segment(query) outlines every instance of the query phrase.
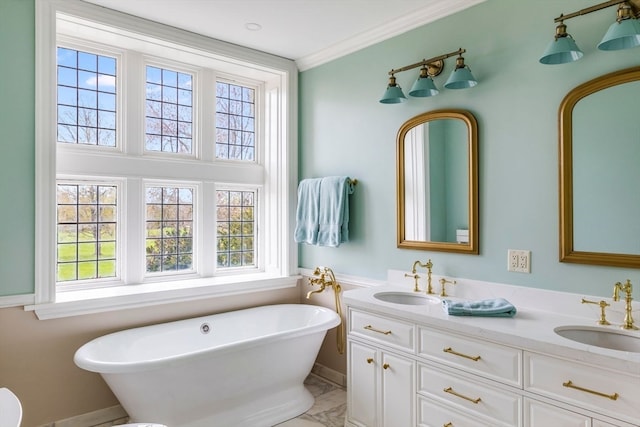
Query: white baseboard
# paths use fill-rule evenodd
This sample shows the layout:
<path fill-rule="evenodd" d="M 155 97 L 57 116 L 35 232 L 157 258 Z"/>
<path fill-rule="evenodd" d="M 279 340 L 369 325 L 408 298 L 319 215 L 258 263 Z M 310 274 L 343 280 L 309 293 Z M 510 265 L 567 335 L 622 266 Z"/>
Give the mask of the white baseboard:
<path fill-rule="evenodd" d="M 312 367 L 312 373 L 330 381 L 340 386 L 341 387 L 346 388 L 346 375 L 342 373 L 327 367 L 317 363 Z"/>
<path fill-rule="evenodd" d="M 124 409 L 119 405 L 111 407 L 72 417 L 41 426 L 39 427 L 108 427 L 124 423 L 128 420 L 128 415 Z"/>

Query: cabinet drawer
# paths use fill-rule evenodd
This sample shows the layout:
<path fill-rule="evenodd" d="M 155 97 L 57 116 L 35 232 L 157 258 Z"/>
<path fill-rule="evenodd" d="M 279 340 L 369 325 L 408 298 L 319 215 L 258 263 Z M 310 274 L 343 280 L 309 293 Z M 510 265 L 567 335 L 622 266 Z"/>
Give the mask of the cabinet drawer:
<path fill-rule="evenodd" d="M 443 363 L 449 366 L 462 369 L 492 379 L 516 386 L 522 387 L 522 351 L 517 349 L 497 344 L 480 341 L 472 338 L 449 334 L 443 332 L 421 327 L 419 331 L 419 355 L 428 359 Z"/>
<path fill-rule="evenodd" d="M 465 415 L 447 407 L 441 404 L 437 404 L 422 396 L 418 396 L 418 427 L 440 427 L 444 426 L 457 427 L 490 427 L 491 423 L 482 423 L 476 418 L 470 415 Z"/>
<path fill-rule="evenodd" d="M 507 390 L 503 390 L 474 380 L 468 377 L 463 377 L 426 365 L 420 365 L 418 390 L 429 399 L 436 399 L 449 405 L 470 416 L 478 416 L 487 420 L 487 424 L 494 426 L 503 426 L 508 427 L 521 426 L 522 415 L 522 398 Z"/>
<path fill-rule="evenodd" d="M 530 399 L 525 398 L 525 405 L 524 409 L 525 419 L 524 426 L 527 427 L 591 427 L 591 418 L 585 415 L 580 414 Z"/>
<path fill-rule="evenodd" d="M 532 353 L 525 352 L 525 372 L 524 376 L 525 390 L 577 405 L 599 413 L 605 413 L 619 419 L 624 419 L 630 422 L 637 422 L 640 412 L 638 407 L 640 392 L 640 377 L 627 373 L 622 373 L 580 363 Z"/>
<path fill-rule="evenodd" d="M 349 333 L 356 336 L 360 336 L 386 344 L 390 346 L 413 352 L 415 340 L 414 336 L 415 332 L 415 327 L 413 324 L 368 313 L 361 312 L 356 310 L 350 310 L 349 319 Z"/>

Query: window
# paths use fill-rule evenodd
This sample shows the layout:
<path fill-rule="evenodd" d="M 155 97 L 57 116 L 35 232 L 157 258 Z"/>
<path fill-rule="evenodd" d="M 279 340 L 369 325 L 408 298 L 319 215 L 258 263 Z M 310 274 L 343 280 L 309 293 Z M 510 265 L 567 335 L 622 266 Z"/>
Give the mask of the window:
<path fill-rule="evenodd" d="M 57 124 L 58 142 L 78 144 L 87 144 L 111 147 L 115 147 L 116 115 L 116 58 L 79 51 L 74 49 L 58 48 L 57 53 L 58 62 L 57 69 Z"/>
<path fill-rule="evenodd" d="M 249 160 L 254 160 L 255 154 L 255 89 L 223 82 L 216 82 L 216 157 L 220 159 Z"/>
<path fill-rule="evenodd" d="M 176 153 L 192 153 L 192 107 L 193 97 L 192 88 L 193 76 L 186 73 L 150 66 L 146 66 L 146 115 L 145 119 L 146 127 L 146 150 Z"/>
<path fill-rule="evenodd" d="M 193 221 L 194 192 L 193 188 L 167 187 L 146 187 L 146 273 L 153 273 L 170 271 L 193 270 L 193 238 L 194 234 Z"/>
<path fill-rule="evenodd" d="M 97 185 L 89 183 L 83 184 L 57 184 L 57 269 L 56 276 L 58 282 L 107 278 L 116 276 L 117 266 L 116 250 L 118 241 L 117 236 L 118 223 L 117 218 L 117 185 Z"/>
<path fill-rule="evenodd" d="M 37 175 L 38 215 L 36 306 L 32 307 L 40 318 L 63 316 L 71 312 L 90 312 L 239 292 L 246 289 L 295 286 L 296 252 L 289 225 L 295 193 L 295 116 L 296 70 L 292 62 L 212 40 L 73 0 L 67 2 L 37 1 Z M 55 99 L 46 88 L 51 81 L 57 86 Z M 127 297 L 142 293 L 145 299 Z M 105 22 L 118 22 L 115 28 Z M 55 21 L 46 18 L 55 13 Z"/>
<path fill-rule="evenodd" d="M 255 265 L 255 204 L 255 192 L 248 191 L 217 190 L 217 197 L 217 264 L 219 268 L 250 266 Z"/>

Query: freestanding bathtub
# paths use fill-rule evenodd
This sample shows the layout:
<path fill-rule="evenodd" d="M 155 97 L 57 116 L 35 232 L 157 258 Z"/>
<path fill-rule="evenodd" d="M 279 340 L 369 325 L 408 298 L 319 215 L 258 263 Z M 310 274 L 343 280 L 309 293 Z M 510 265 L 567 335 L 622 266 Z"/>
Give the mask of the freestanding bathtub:
<path fill-rule="evenodd" d="M 338 325 L 341 320 L 336 313 L 324 307 L 298 304 L 284 304 L 258 307 L 184 320 L 126 330 L 99 337 L 85 344 L 75 353 L 74 360 L 78 367 L 100 373 L 131 418 L 131 422 L 152 422 L 164 424 L 170 427 L 201 427 L 272 426 L 303 413 L 313 405 L 314 399 L 302 384 L 312 367 L 327 330 Z"/>

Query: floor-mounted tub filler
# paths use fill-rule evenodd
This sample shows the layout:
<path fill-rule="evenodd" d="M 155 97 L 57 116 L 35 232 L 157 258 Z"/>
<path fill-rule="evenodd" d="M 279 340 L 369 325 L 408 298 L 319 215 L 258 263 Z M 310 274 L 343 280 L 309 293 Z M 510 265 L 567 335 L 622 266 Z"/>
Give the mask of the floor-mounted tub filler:
<path fill-rule="evenodd" d="M 129 415 L 132 422 L 150 422 L 161 423 L 171 427 L 272 426 L 303 413 L 312 406 L 314 399 L 302 384 L 312 367 L 327 330 L 340 324 L 340 317 L 330 309 L 318 306 L 298 304 L 280 304 L 253 308 L 126 330 L 96 338 L 83 346 L 75 353 L 74 361 L 82 369 L 100 373 Z"/>

